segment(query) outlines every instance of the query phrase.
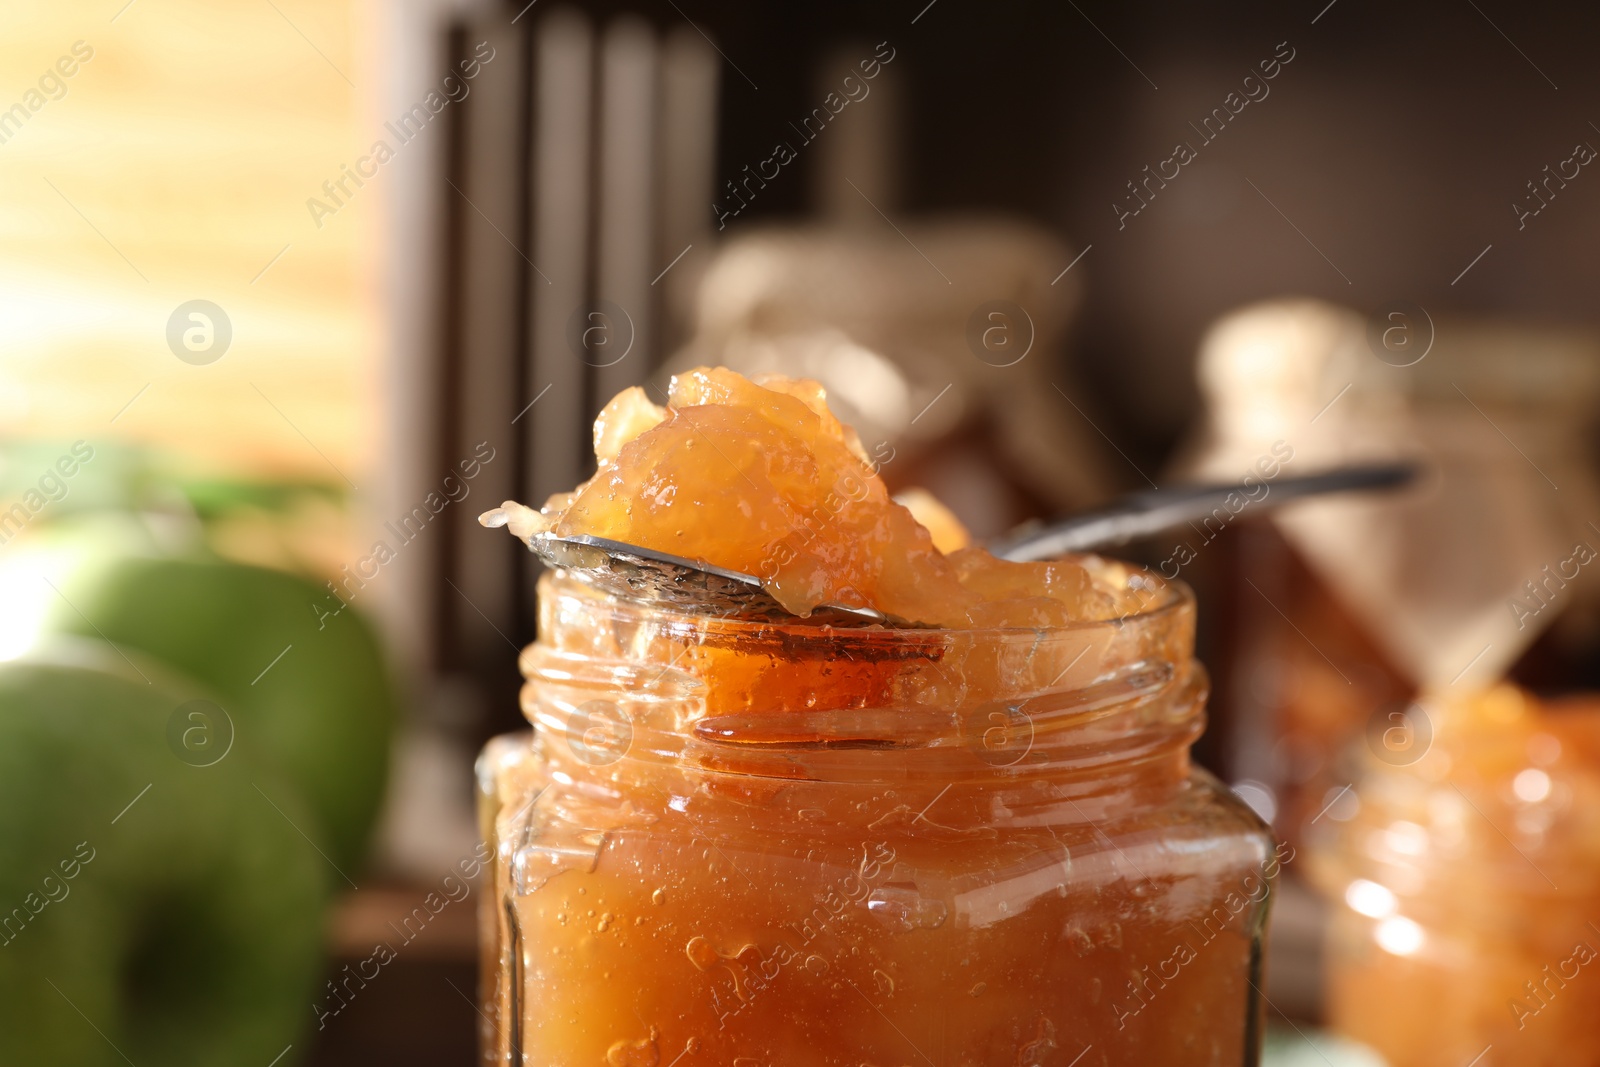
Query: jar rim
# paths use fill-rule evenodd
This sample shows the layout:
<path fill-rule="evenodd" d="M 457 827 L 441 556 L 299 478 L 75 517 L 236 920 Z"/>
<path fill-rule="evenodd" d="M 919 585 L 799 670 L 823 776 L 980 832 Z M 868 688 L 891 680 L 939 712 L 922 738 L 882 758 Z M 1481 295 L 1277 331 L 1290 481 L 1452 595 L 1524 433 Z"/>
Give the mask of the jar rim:
<path fill-rule="evenodd" d="M 931 635 L 1002 638 L 1122 630 L 1133 624 L 1154 625 L 1195 606 L 1196 598 L 1191 586 L 1179 579 L 1167 578 L 1148 568 L 1085 554 L 1076 558 L 1103 564 L 1105 572 L 1122 580 L 1122 594 L 1142 602 L 1138 609 L 1114 615 L 1072 620 L 1065 623 L 1036 626 L 897 627 L 876 625 L 838 626 L 796 617 L 792 622 L 686 610 L 668 603 L 646 603 L 612 595 L 568 572 L 548 571 L 539 581 L 541 598 L 549 592 L 580 593 L 615 610 L 677 625 L 712 629 L 729 634 L 781 632 L 796 638 L 813 637 L 836 644 L 843 637 L 879 643 L 906 642 L 920 644 Z"/>
<path fill-rule="evenodd" d="M 1158 600 L 1139 613 L 1041 628 L 885 629 L 708 617 L 627 602 L 569 575 L 554 571 L 540 580 L 540 639 L 521 654 L 524 712 L 545 736 L 560 739 L 582 765 L 608 769 L 625 755 L 662 763 L 691 762 L 700 771 L 825 780 L 896 775 L 1000 780 L 1035 774 L 1103 777 L 1111 767 L 1162 762 L 1176 772 L 1203 725 L 1206 674 L 1193 657 L 1195 595 L 1183 582 L 1140 579 Z"/>

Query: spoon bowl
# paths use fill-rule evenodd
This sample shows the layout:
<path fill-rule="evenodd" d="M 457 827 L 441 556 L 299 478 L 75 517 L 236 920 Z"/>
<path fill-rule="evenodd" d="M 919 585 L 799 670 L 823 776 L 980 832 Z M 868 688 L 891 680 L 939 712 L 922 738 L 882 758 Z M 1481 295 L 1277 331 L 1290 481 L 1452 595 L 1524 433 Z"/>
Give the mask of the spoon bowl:
<path fill-rule="evenodd" d="M 574 572 L 608 592 L 688 610 L 775 621 L 796 619 L 766 590 L 758 576 L 628 543 L 587 534 L 559 535 L 545 528 L 546 522 L 538 512 L 511 501 L 482 515 L 479 520 L 485 527 L 509 527 L 545 565 Z M 1412 482 L 1419 470 L 1415 464 L 1395 463 L 1352 467 L 1273 481 L 1266 496 L 1254 497 L 1260 486 L 1236 484 L 1170 487 L 1132 495 L 1107 509 L 1021 530 L 989 546 L 996 557 L 1017 562 L 1032 562 L 1119 544 L 1206 517 L 1229 500 L 1243 495 L 1253 509 L 1271 508 L 1305 497 L 1339 492 L 1393 490 Z M 869 607 L 829 603 L 818 606 L 806 620 L 828 625 L 918 627 L 926 624 L 889 615 Z"/>

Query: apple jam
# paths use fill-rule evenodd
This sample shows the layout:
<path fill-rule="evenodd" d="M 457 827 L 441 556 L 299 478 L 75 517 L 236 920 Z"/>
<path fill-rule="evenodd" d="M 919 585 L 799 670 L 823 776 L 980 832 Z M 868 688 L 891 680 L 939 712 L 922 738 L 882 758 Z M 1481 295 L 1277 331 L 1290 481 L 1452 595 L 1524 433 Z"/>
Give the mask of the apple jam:
<path fill-rule="evenodd" d="M 1600 756 L 1600 704 L 1591 699 L 1559 707 L 1541 703 L 1508 685 L 1469 698 L 1430 702 L 1388 728 L 1407 733 L 1389 747 L 1377 736 L 1348 795 L 1335 802 L 1313 831 L 1311 859 L 1314 878 L 1335 903 L 1328 947 L 1328 1012 L 1333 1026 L 1378 1051 L 1395 1067 L 1597 1067 L 1600 1063 Z"/>
<path fill-rule="evenodd" d="M 1007 1067 L 1022 1065 L 1236 1065 L 1256 1062 L 1261 944 L 1276 856 L 1265 827 L 1222 786 L 1190 764 L 1187 750 L 1202 728 L 1205 676 L 1192 657 L 1194 600 L 1183 586 L 1152 583 L 1143 572 L 1106 565 L 1104 580 L 1146 584 L 1147 609 L 1129 617 L 1029 630 L 835 628 L 689 615 L 607 597 L 572 577 L 547 574 L 540 589 L 539 640 L 522 652 L 523 708 L 536 731 L 495 740 L 480 760 L 481 814 L 496 855 L 484 917 L 484 1063 L 664 1067 L 674 1064 Z"/>
<path fill-rule="evenodd" d="M 634 1067 L 797 1065 L 971 1067 L 1251 1064 L 1257 1058 L 1261 943 L 1277 857 L 1264 826 L 1188 757 L 1202 726 L 1207 679 L 1193 657 L 1195 605 L 1186 587 L 1093 555 L 1026 565 L 995 560 L 929 499 L 891 499 L 866 449 L 829 412 L 816 383 L 701 369 L 674 379 L 665 409 L 630 389 L 609 404 L 595 426 L 597 475 L 536 511 L 511 502 L 484 518 L 518 533 L 594 534 L 754 574 L 793 618 L 775 621 L 607 595 L 574 573 L 550 572 L 539 585 L 538 640 L 521 653 L 522 707 L 535 732 L 496 739 L 480 758 L 480 820 L 496 853 L 483 918 L 484 1063 Z M 821 604 L 864 606 L 919 626 L 832 627 L 811 611 Z"/>
<path fill-rule="evenodd" d="M 893 500 L 878 473 L 879 462 L 828 410 L 821 386 L 812 380 L 766 377 L 753 381 L 724 368 L 699 368 L 673 378 L 666 408 L 657 407 L 638 386 L 623 391 L 604 408 L 593 429 L 598 473 L 571 493 L 555 495 L 537 512 L 511 501 L 502 506 L 513 534 L 539 530 L 604 537 L 756 575 L 781 606 L 802 617 L 823 603 L 870 607 L 890 616 L 935 626 L 1047 626 L 1085 618 L 1109 618 L 1133 609 L 1126 590 L 1102 582 L 1076 558 L 1034 563 L 1002 562 L 979 547 L 962 546 L 964 531 L 943 534 L 948 554 L 910 509 Z"/>

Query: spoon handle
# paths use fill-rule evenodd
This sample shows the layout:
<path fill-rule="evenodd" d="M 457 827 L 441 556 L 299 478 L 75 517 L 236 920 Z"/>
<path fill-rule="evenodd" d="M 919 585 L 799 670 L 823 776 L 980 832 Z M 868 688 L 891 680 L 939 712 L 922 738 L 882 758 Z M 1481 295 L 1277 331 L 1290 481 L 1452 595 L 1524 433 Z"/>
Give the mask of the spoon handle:
<path fill-rule="evenodd" d="M 1349 491 L 1394 489 L 1410 483 L 1420 471 L 1414 463 L 1394 463 L 1341 468 L 1321 473 L 1247 485 L 1239 484 L 1170 487 L 1132 494 L 1106 510 L 1079 515 L 1032 530 L 1024 530 L 989 545 L 991 553 L 1001 558 L 1019 562 L 1045 560 L 1068 553 L 1118 545 L 1211 515 L 1221 508 L 1231 517 L 1244 512 L 1272 508 L 1303 497 Z M 1229 508 L 1230 498 L 1245 500 L 1244 508 Z"/>

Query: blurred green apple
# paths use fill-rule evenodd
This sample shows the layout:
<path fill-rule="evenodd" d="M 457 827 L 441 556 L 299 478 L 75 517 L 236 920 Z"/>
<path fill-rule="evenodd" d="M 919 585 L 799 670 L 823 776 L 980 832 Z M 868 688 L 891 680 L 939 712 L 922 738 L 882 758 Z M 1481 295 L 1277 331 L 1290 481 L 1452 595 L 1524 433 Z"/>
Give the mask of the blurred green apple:
<path fill-rule="evenodd" d="M 314 818 L 293 787 L 240 743 L 206 767 L 169 741 L 173 725 L 191 723 L 189 708 L 212 708 L 219 697 L 129 649 L 119 653 L 103 642 L 60 641 L 0 667 L 0 1064 L 102 1067 L 131 1063 L 184 1067 L 218 1064 L 268 1064 L 305 1033 L 320 976 L 322 910 L 332 869 L 294 825 Z"/>
<path fill-rule="evenodd" d="M 82 513 L 33 528 L 0 551 L 0 661 L 14 657 L 48 634 L 65 633 L 97 638 L 156 657 L 216 692 L 243 744 L 285 775 L 304 797 L 316 816 L 306 827 L 338 868 L 355 875 L 382 798 L 397 708 L 393 687 L 376 632 L 353 608 L 329 615 L 338 602 L 312 580 L 280 571 L 221 561 L 206 554 L 195 526 L 171 515 L 108 510 Z"/>
<path fill-rule="evenodd" d="M 384 791 L 392 732 L 397 715 L 396 699 L 378 637 L 371 625 L 353 610 L 320 617 L 314 607 L 338 607 L 325 590 L 307 579 L 279 571 L 213 560 L 178 559 L 98 553 L 66 578 L 53 613 L 52 629 L 107 640 L 119 648 L 137 650 L 173 666 L 213 691 L 231 718 L 239 741 L 296 787 L 314 815 L 313 835 L 338 869 L 353 875 L 364 853 Z"/>

